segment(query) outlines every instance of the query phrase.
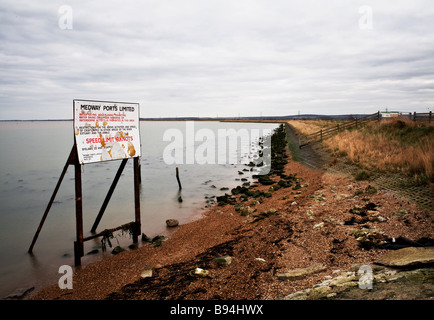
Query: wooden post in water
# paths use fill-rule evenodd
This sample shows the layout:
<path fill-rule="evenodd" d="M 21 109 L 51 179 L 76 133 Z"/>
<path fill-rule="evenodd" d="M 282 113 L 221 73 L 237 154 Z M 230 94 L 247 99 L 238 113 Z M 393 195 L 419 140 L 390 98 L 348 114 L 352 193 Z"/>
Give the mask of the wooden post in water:
<path fill-rule="evenodd" d="M 176 176 L 179 188 L 181 190 L 182 188 L 179 176 L 179 170 L 177 166 L 176 168 Z"/>

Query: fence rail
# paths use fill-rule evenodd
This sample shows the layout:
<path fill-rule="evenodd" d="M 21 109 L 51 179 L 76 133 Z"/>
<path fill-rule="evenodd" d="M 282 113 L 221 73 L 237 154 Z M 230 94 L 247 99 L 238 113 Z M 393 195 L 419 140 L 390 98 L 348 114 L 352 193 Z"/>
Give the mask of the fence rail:
<path fill-rule="evenodd" d="M 412 116 L 412 120 L 415 121 L 426 121 L 431 122 L 433 119 L 432 115 L 432 111 L 425 113 L 418 113 L 414 112 Z"/>
<path fill-rule="evenodd" d="M 376 113 L 352 120 L 348 122 L 343 124 L 339 124 L 333 127 L 325 129 L 322 129 L 314 133 L 304 136 L 299 142 L 299 149 L 311 143 L 319 141 L 332 135 L 339 131 L 353 127 L 357 127 L 367 122 L 375 120 L 380 120 L 380 112 L 376 112 Z"/>

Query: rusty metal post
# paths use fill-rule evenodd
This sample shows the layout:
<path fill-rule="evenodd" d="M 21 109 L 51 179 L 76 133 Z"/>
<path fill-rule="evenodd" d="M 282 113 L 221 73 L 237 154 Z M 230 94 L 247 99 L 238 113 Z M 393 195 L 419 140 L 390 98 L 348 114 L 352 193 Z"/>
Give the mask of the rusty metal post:
<path fill-rule="evenodd" d="M 75 146 L 73 146 L 69 156 L 60 176 L 49 202 L 44 213 L 33 239 L 28 251 L 30 253 L 32 253 L 33 249 L 34 246 L 45 221 L 49 211 L 50 210 L 58 191 L 65 175 L 70 164 L 72 164 L 75 158 Z"/>
<path fill-rule="evenodd" d="M 140 176 L 139 158 L 137 157 L 136 156 L 133 160 L 134 174 L 134 188 L 135 210 L 135 225 L 133 235 L 133 242 L 136 243 L 138 242 L 138 237 L 141 233 L 141 224 L 140 203 L 140 179 L 139 174 Z"/>
<path fill-rule="evenodd" d="M 77 156 L 74 164 L 75 170 L 75 192 L 76 214 L 76 240 L 74 243 L 74 252 L 75 266 L 81 265 L 81 258 L 84 254 L 83 237 L 83 228 L 82 205 L 82 187 L 81 170 L 81 166 L 78 160 Z"/>
<path fill-rule="evenodd" d="M 122 173 L 128 160 L 129 159 L 123 159 L 119 168 L 117 172 L 110 188 L 108 192 L 100 210 L 91 229 L 91 232 L 95 232 L 103 215 L 108 204 L 114 191 Z"/>

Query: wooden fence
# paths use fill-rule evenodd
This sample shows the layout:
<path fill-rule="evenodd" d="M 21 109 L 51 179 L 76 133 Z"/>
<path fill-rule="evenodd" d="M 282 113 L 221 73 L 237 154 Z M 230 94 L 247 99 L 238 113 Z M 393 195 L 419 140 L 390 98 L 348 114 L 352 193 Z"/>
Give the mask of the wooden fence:
<path fill-rule="evenodd" d="M 352 120 L 343 124 L 337 124 L 336 126 L 329 128 L 320 130 L 314 133 L 307 135 L 300 139 L 299 144 L 299 148 L 318 141 L 322 141 L 322 139 L 326 138 L 342 130 L 354 127 L 357 127 L 367 122 L 375 120 L 380 120 L 380 112 L 376 112 L 376 113 Z"/>
<path fill-rule="evenodd" d="M 428 121 L 430 123 L 433 119 L 432 115 L 432 111 L 425 113 L 418 113 L 414 112 L 412 116 L 412 120 L 415 121 Z"/>
<path fill-rule="evenodd" d="M 299 138 L 299 148 L 315 142 L 321 141 L 326 138 L 342 130 L 354 127 L 357 127 L 367 122 L 375 120 L 379 121 L 382 117 L 380 111 L 376 112 L 376 113 L 352 120 L 343 124 L 338 124 L 335 126 L 330 128 L 322 129 L 314 133 Z M 416 113 L 416 112 L 405 114 L 400 114 L 398 117 L 384 118 L 387 119 L 406 118 L 415 121 L 428 121 L 430 124 L 433 119 L 432 111 L 425 113 Z"/>

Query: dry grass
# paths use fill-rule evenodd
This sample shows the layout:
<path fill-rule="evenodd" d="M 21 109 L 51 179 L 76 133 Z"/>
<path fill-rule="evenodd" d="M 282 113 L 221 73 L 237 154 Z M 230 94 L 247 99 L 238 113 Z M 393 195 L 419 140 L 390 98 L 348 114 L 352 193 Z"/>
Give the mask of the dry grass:
<path fill-rule="evenodd" d="M 341 120 L 336 121 L 330 120 L 291 120 L 287 122 L 297 130 L 300 131 L 302 134 L 307 135 L 317 132 L 322 129 L 324 129 L 334 127 L 338 124 L 341 124 L 346 122 L 344 121 L 339 121 Z"/>
<path fill-rule="evenodd" d="M 372 122 L 365 125 L 362 129 L 356 130 L 347 130 L 339 133 L 323 141 L 323 142 L 333 153 L 335 157 L 340 157 L 345 156 L 351 161 L 358 164 L 364 168 L 371 170 L 378 170 L 386 172 L 399 172 L 412 177 L 417 181 L 422 182 L 433 181 L 434 177 L 434 124 L 423 123 L 419 123 L 408 120 L 397 119 L 395 120 L 385 120 L 378 122 Z M 321 129 L 319 121 L 300 121 L 296 124 L 293 120 L 291 124 L 305 134 L 312 133 L 315 127 Z"/>

